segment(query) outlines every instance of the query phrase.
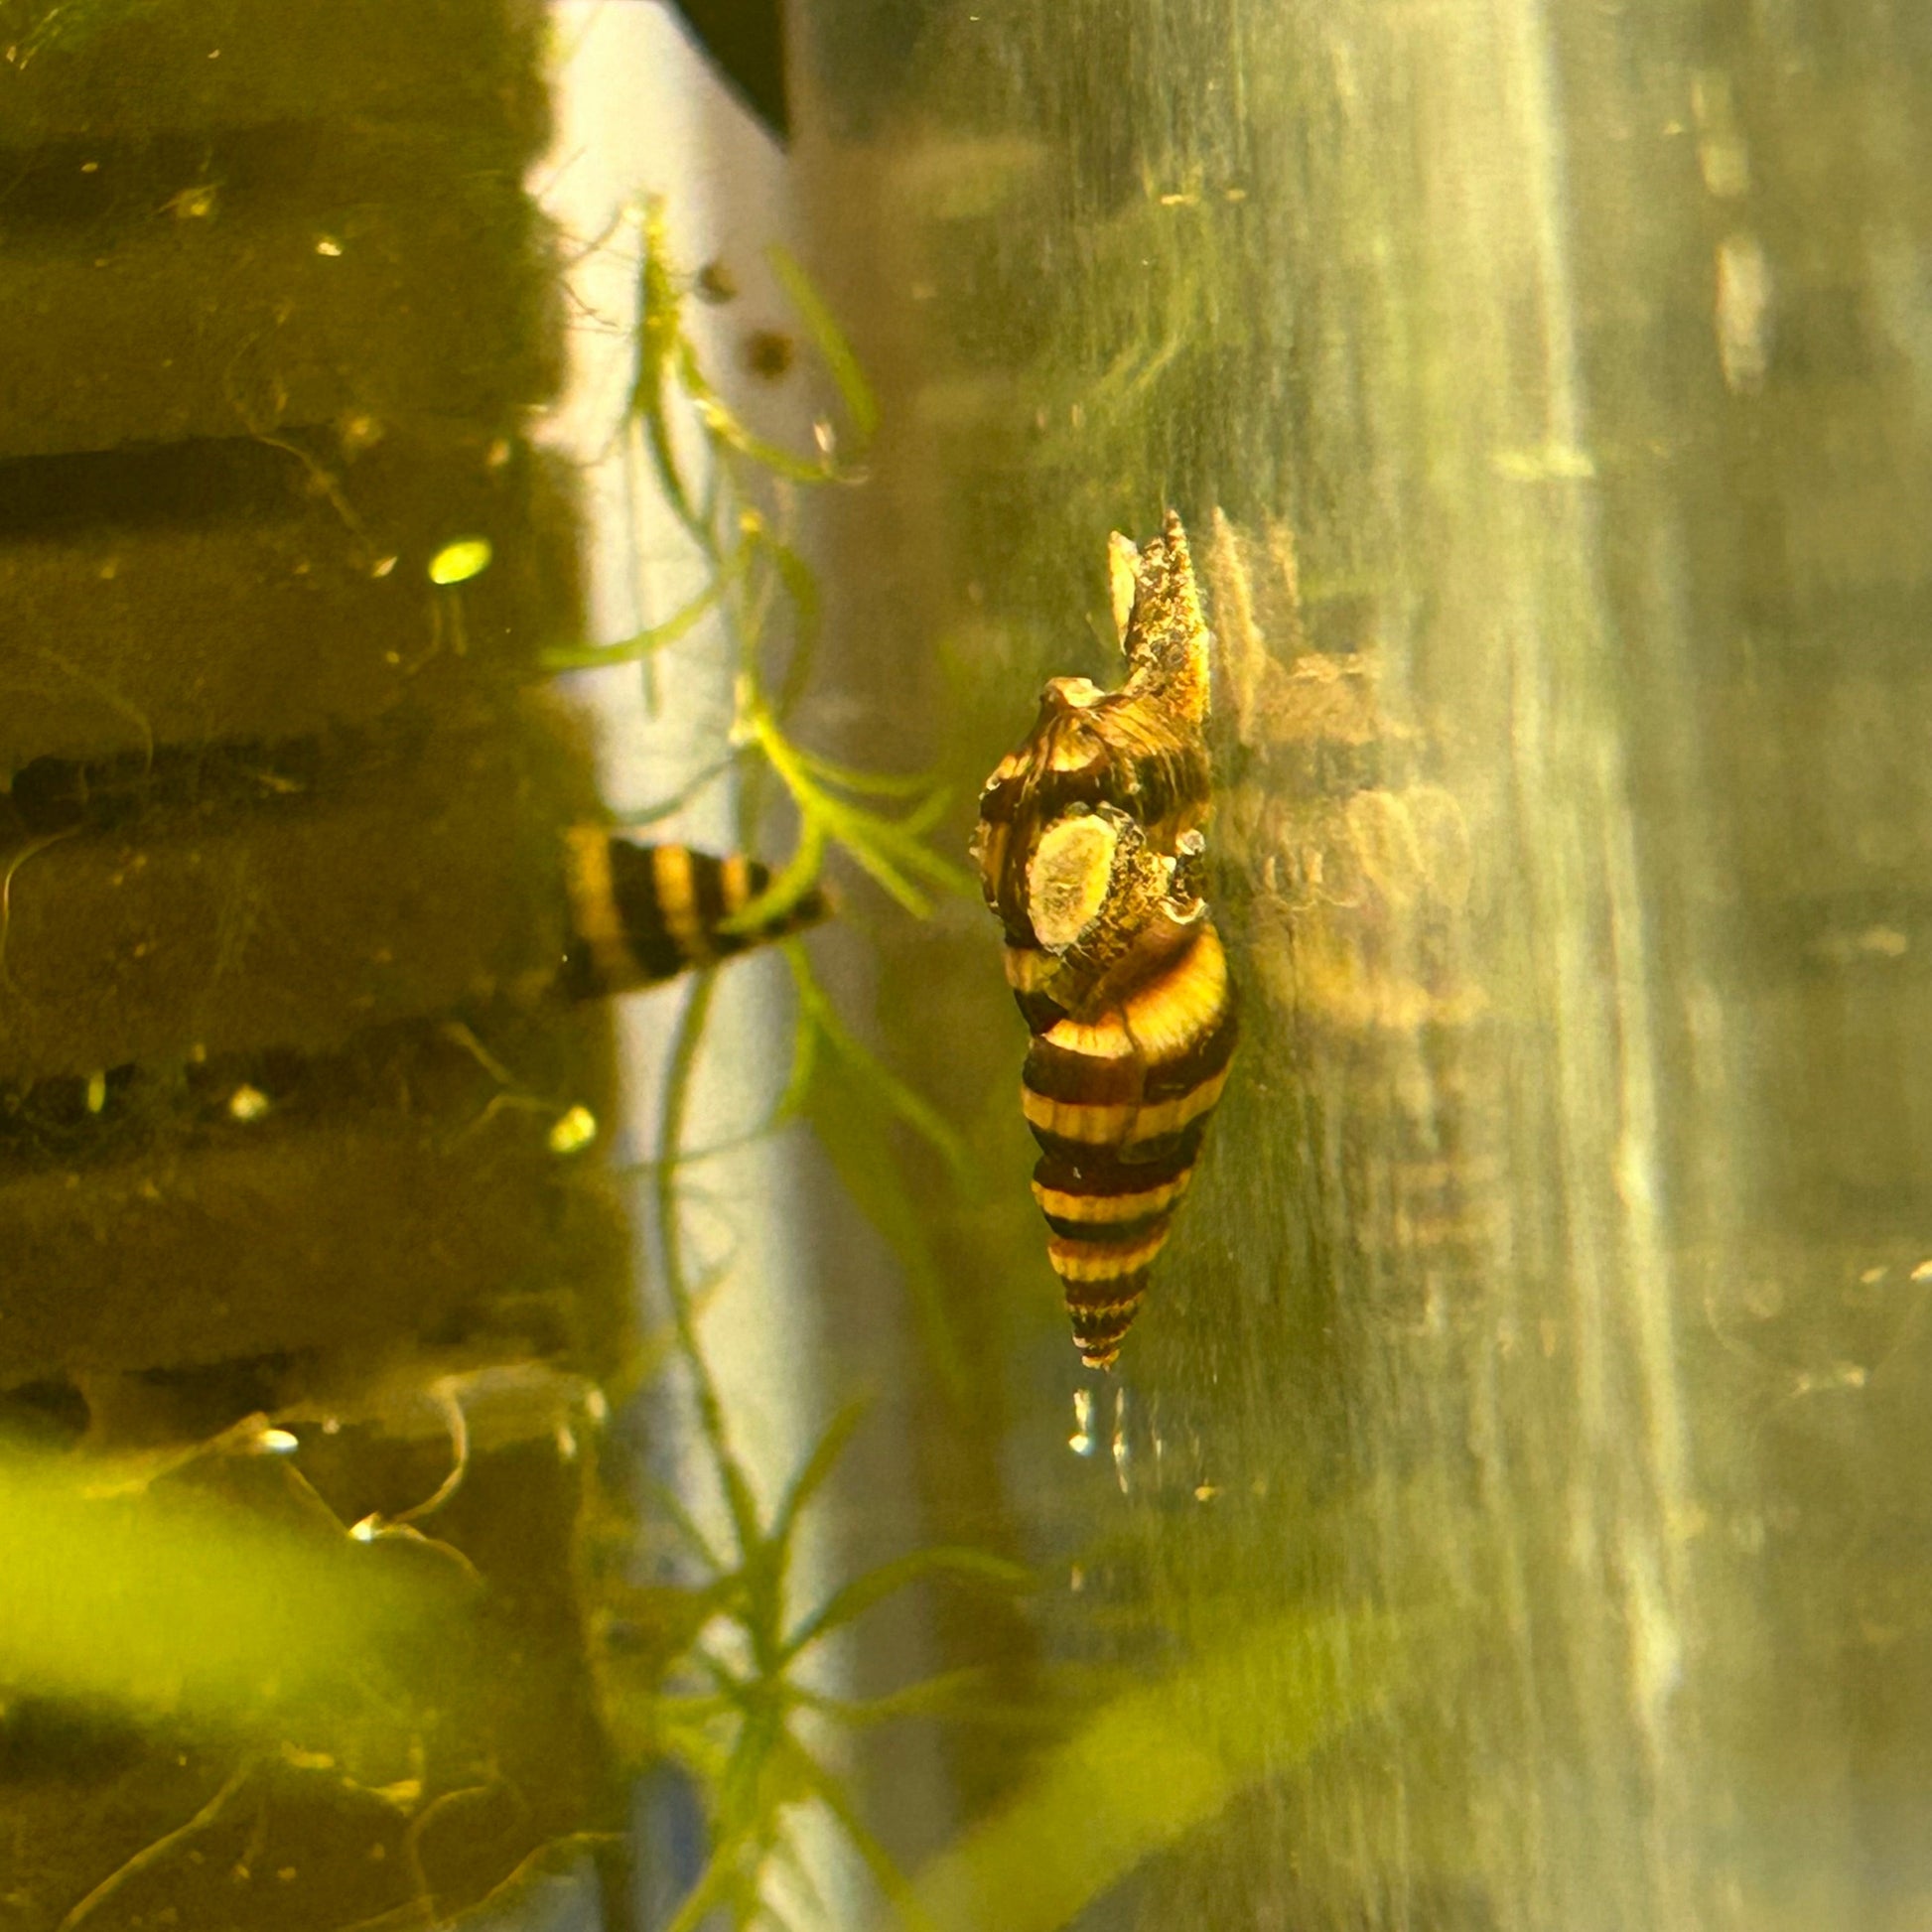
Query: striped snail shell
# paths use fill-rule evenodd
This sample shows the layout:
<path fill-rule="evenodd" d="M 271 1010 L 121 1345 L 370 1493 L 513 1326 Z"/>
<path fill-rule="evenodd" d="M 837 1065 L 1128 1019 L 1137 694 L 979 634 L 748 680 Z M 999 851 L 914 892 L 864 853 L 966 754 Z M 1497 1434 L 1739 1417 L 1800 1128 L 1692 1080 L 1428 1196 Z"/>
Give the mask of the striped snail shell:
<path fill-rule="evenodd" d="M 1236 1039 L 1235 1005 L 1225 954 L 1201 893 L 1203 829 L 1211 805 L 1207 755 L 1208 637 L 1181 524 L 1171 512 L 1162 535 L 1137 554 L 1126 538 L 1113 539 L 1116 602 L 1128 673 L 1119 690 L 1106 693 L 1082 677 L 1050 680 L 1032 736 L 997 767 L 984 789 L 973 851 L 988 903 L 1005 925 L 1007 977 L 1033 1036 L 1023 1075 L 1023 1110 L 1041 1152 L 1032 1184 L 1049 1226 L 1048 1257 L 1062 1284 L 1076 1345 L 1088 1366 L 1110 1366 L 1145 1295 L 1148 1276 L 1194 1171 L 1207 1121 L 1221 1094 Z"/>
<path fill-rule="evenodd" d="M 768 942 L 822 919 L 828 910 L 822 894 L 814 889 L 763 918 L 742 919 L 770 883 L 768 868 L 740 854 L 714 856 L 677 843 L 640 844 L 596 825 L 578 825 L 566 831 L 565 852 L 571 927 L 563 977 L 564 989 L 575 999 L 615 994 L 654 985 Z"/>

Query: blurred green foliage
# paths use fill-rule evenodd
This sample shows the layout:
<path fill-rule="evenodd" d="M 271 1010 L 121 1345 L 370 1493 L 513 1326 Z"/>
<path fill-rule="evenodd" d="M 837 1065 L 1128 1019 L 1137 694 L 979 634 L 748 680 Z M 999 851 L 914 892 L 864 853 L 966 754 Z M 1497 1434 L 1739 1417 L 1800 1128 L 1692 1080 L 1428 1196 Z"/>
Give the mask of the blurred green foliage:
<path fill-rule="evenodd" d="M 88 1462 L 0 1449 L 0 1549 L 5 1551 L 6 1585 L 0 1591 L 0 1684 L 151 1717 L 176 1714 L 250 1728 L 324 1725 L 348 1702 L 359 1707 L 385 1659 L 398 1674 L 418 1647 L 462 1624 L 466 1591 L 438 1571 L 395 1564 L 388 1553 L 343 1538 L 323 1540 L 204 1497 L 156 1486 L 102 1496 L 90 1490 Z"/>
<path fill-rule="evenodd" d="M 667 1932 L 694 1932 L 714 1910 L 726 1909 L 735 1928 L 775 1921 L 767 1883 L 773 1863 L 793 1861 L 793 1823 L 807 1809 L 829 1817 L 889 1898 L 910 1908 L 910 1885 L 863 1820 L 851 1790 L 814 1735 L 895 1717 L 963 1715 L 977 1681 L 945 1675 L 867 1703 L 828 1696 L 809 1683 L 813 1650 L 880 1603 L 916 1583 L 942 1576 L 1004 1590 L 1028 1587 L 1029 1573 L 985 1551 L 949 1545 L 918 1549 L 851 1578 L 810 1605 L 795 1602 L 794 1556 L 802 1515 L 823 1490 L 863 1416 L 863 1404 L 850 1404 L 833 1417 L 771 1510 L 761 1509 L 698 1332 L 697 1310 L 705 1285 L 693 1281 L 684 1249 L 679 1163 L 667 1158 L 655 1169 L 662 1279 L 671 1306 L 675 1360 L 689 1380 L 706 1453 L 725 1501 L 730 1536 L 722 1545 L 707 1535 L 676 1495 L 659 1491 L 656 1506 L 678 1534 L 694 1582 L 678 1587 L 607 1587 L 601 1591 L 606 1713 L 621 1754 L 634 1764 L 665 1757 L 684 1767 L 703 1796 L 709 1829 L 709 1860 Z M 693 1072 L 709 1020 L 715 981 L 709 972 L 697 979 L 673 1043 L 660 1119 L 667 1152 L 680 1148 Z M 838 1035 L 842 1026 L 827 1010 L 800 1023 Z M 807 978 L 807 1004 L 823 997 Z"/>
<path fill-rule="evenodd" d="M 1230 1603 L 1223 1640 L 1161 1681 L 1110 1699 L 1063 1744 L 1048 1753 L 1009 1801 L 921 1870 L 913 1891 L 918 1912 L 939 1932 L 998 1926 L 1005 1932 L 1055 1932 L 1135 1868 L 1222 1813 L 1237 1796 L 1263 1779 L 1304 1772 L 1317 1752 L 1383 1703 L 1393 1682 L 1398 1655 L 1392 1626 L 1372 1618 L 1281 1614 L 1259 1623 Z"/>

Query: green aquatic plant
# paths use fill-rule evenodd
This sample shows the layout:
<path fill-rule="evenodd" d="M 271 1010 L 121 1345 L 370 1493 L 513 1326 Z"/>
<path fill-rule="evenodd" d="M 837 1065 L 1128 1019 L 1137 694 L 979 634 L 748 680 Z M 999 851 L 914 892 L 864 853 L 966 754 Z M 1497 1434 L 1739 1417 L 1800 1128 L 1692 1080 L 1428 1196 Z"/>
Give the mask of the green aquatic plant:
<path fill-rule="evenodd" d="M 483 1797 L 523 1802 L 499 1755 L 510 1735 L 490 1689 L 519 1669 L 475 1567 L 457 1546 L 418 1529 L 460 1487 L 470 1462 L 459 1376 L 413 1390 L 449 1402 L 454 1463 L 441 1483 L 412 1509 L 347 1525 L 300 1469 L 298 1434 L 257 1413 L 203 1441 L 67 1455 L 0 1439 L 0 1548 L 7 1556 L 8 1588 L 0 1592 L 0 1719 L 55 1711 L 64 1725 L 137 1731 L 183 1774 L 161 1780 L 171 1794 L 204 1793 L 168 1829 L 128 1850 L 111 1829 L 99 1837 L 100 1867 L 79 1897 L 33 1891 L 39 1872 L 14 1896 L 25 1910 L 66 1903 L 57 1932 L 73 1932 L 105 1913 L 121 1922 L 134 1887 L 178 1913 L 207 1861 L 198 1842 L 253 1812 L 255 1845 L 283 1818 L 349 1811 L 389 1854 L 393 1905 L 374 1922 L 394 1928 L 447 1922 L 424 1846 L 455 1812 Z M 565 1428 L 588 1385 L 532 1369 L 530 1395 Z M 565 1844 L 588 1849 L 599 1835 L 579 1831 L 536 1844 L 489 1895 L 504 1892 Z M 248 1878 L 246 1852 L 232 1876 Z"/>
<path fill-rule="evenodd" d="M 743 843 L 754 850 L 773 783 L 790 805 L 796 842 L 763 891 L 729 923 L 754 928 L 819 889 L 829 857 L 838 852 L 904 911 L 923 917 L 938 895 L 971 891 L 967 871 L 927 842 L 949 804 L 949 790 L 929 772 L 872 771 L 834 759 L 797 740 L 788 721 L 809 683 L 819 631 L 820 598 L 814 573 L 790 540 L 798 489 L 859 483 L 879 407 L 851 345 L 799 263 L 775 244 L 766 256 L 839 399 L 844 428 L 821 419 L 809 454 L 786 449 L 752 428 L 732 409 L 704 369 L 684 317 L 693 282 L 670 259 L 663 203 L 652 198 L 635 212 L 641 231 L 635 369 L 620 430 L 626 449 L 637 453 L 703 565 L 702 588 L 670 615 L 623 639 L 551 648 L 542 660 L 553 671 L 637 664 L 648 674 L 655 655 L 709 623 L 721 628 L 733 663 L 733 713 L 716 761 L 649 817 L 666 815 L 724 776 L 736 778 Z M 968 1177 L 964 1142 L 947 1121 L 867 1048 L 818 983 L 804 948 L 785 947 L 796 991 L 791 1074 L 768 1127 L 802 1117 L 814 1127 L 845 1183 L 902 1262 L 935 1377 L 953 1399 L 963 1392 L 960 1353 L 938 1291 L 938 1273 L 899 1169 L 894 1122 L 927 1144 L 956 1182 Z"/>
<path fill-rule="evenodd" d="M 741 820 L 755 830 L 766 776 L 778 779 L 799 817 L 797 849 L 748 921 L 798 898 L 816 883 L 828 848 L 837 848 L 909 911 L 924 912 L 932 892 L 968 890 L 966 870 L 923 843 L 947 803 L 931 774 L 866 772 L 836 763 L 792 740 L 786 722 L 809 677 L 819 626 L 819 598 L 813 572 L 790 540 L 797 488 L 857 483 L 878 419 L 877 404 L 851 346 L 797 261 L 776 245 L 767 256 L 840 398 L 848 434 L 821 418 L 811 454 L 789 450 L 752 429 L 726 401 L 705 371 L 683 319 L 689 284 L 668 258 L 663 205 L 654 199 L 643 206 L 636 368 L 621 429 L 625 444 L 645 454 L 655 485 L 689 538 L 706 578 L 698 594 L 662 620 L 612 643 L 555 646 L 542 659 L 552 671 L 642 663 L 708 621 L 717 621 L 729 641 L 735 672 L 734 718 L 727 737 L 741 786 Z M 781 652 L 783 664 L 773 684 L 768 660 Z"/>
<path fill-rule="evenodd" d="M 718 1150 L 685 1146 L 687 1103 L 713 1011 L 714 974 L 696 974 L 671 1044 L 651 1182 L 669 1333 L 645 1341 L 639 1369 L 681 1375 L 691 1395 L 702 1451 L 722 1504 L 722 1523 L 705 1528 L 680 1496 L 660 1492 L 648 1508 L 675 1533 L 685 1582 L 638 1587 L 612 1560 L 589 1584 L 604 1711 L 622 1762 L 677 1764 L 699 1792 L 708 1822 L 708 1863 L 671 1919 L 671 1932 L 688 1932 L 722 1912 L 735 1927 L 778 1923 L 772 1876 L 795 1860 L 798 1821 L 827 1820 L 908 1920 L 916 1918 L 908 1882 L 866 1825 L 839 1761 L 847 1732 L 891 1719 L 959 1716 L 983 1684 L 954 1672 L 865 1701 L 832 1696 L 813 1679 L 821 1650 L 890 1596 L 937 1578 L 1008 1590 L 1027 1585 L 1028 1573 L 987 1551 L 950 1544 L 911 1550 L 806 1599 L 796 1556 L 801 1531 L 864 1416 L 860 1403 L 839 1409 L 769 1507 L 757 1494 L 699 1333 L 698 1312 L 720 1277 L 692 1268 L 685 1237 L 692 1163 Z M 864 770 L 800 742 L 788 721 L 808 685 L 819 631 L 818 583 L 790 536 L 798 490 L 858 483 L 878 411 L 858 360 L 800 265 L 776 248 L 768 260 L 841 402 L 842 428 L 821 421 L 810 453 L 787 450 L 745 423 L 708 378 L 683 320 L 689 284 L 668 257 L 662 204 L 643 205 L 636 367 L 621 432 L 703 565 L 697 594 L 657 622 L 613 643 L 552 649 L 544 661 L 555 671 L 636 664 L 647 678 L 656 655 L 705 626 L 722 632 L 731 658 L 733 710 L 715 760 L 655 817 L 728 775 L 736 780 L 744 843 L 756 848 L 767 798 L 782 795 L 796 829 L 790 854 L 734 922 L 755 927 L 816 891 L 836 852 L 904 912 L 923 917 L 939 895 L 967 889 L 966 872 L 927 843 L 949 800 L 930 773 Z M 959 1132 L 865 1044 L 815 974 L 805 947 L 782 943 L 794 991 L 789 1075 L 759 1135 L 799 1119 L 811 1125 L 845 1185 L 901 1257 L 936 1381 L 957 1394 L 964 1377 L 919 1214 L 899 1170 L 896 1128 L 909 1130 L 957 1180 L 967 1170 Z"/>
<path fill-rule="evenodd" d="M 606 1714 L 621 1756 L 635 1764 L 667 1759 L 683 1767 L 703 1796 L 709 1830 L 709 1861 L 667 1930 L 691 1932 L 722 1908 L 737 1928 L 777 1922 L 767 1891 L 773 1863 L 792 1860 L 794 1821 L 811 1809 L 828 1817 L 907 1923 L 919 1922 L 909 1882 L 864 1822 L 843 1775 L 819 1740 L 824 1733 L 903 1717 L 961 1715 L 978 1682 L 972 1673 L 948 1673 L 869 1701 L 831 1697 L 810 1682 L 815 1650 L 886 1599 L 912 1586 L 940 1576 L 1003 1589 L 1027 1587 L 1029 1572 L 982 1549 L 947 1545 L 918 1548 L 850 1578 L 807 1606 L 798 1602 L 795 1556 L 800 1527 L 864 1418 L 864 1404 L 849 1403 L 830 1420 L 772 1507 L 765 1510 L 735 1447 L 731 1420 L 701 1342 L 696 1315 L 710 1282 L 694 1280 L 686 1258 L 679 1163 L 667 1159 L 655 1168 L 660 1270 L 671 1312 L 671 1358 L 689 1381 L 703 1446 L 724 1503 L 728 1537 L 709 1535 L 676 1495 L 660 1491 L 656 1505 L 677 1536 L 695 1581 L 673 1587 L 605 1586 L 600 1593 Z M 715 976 L 698 976 L 673 1042 L 660 1115 L 666 1149 L 680 1147 L 691 1082 L 711 1009 Z M 813 1023 L 837 1039 L 840 1028 L 827 1009 Z"/>

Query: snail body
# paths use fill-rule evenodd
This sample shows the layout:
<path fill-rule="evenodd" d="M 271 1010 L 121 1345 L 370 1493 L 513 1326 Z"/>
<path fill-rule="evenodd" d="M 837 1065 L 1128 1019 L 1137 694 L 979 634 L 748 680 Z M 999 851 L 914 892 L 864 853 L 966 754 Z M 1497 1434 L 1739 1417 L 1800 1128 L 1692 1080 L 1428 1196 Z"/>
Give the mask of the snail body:
<path fill-rule="evenodd" d="M 986 781 L 973 851 L 987 902 L 1004 924 L 1006 975 L 1032 1035 L 1023 1075 L 1023 1112 L 1041 1150 L 1032 1187 L 1049 1225 L 1048 1257 L 1062 1284 L 1076 1346 L 1089 1367 L 1111 1366 L 1144 1297 L 1149 1273 L 1188 1184 L 1236 1043 L 1235 998 L 1223 949 L 1203 896 L 1203 859 L 1211 796 L 1205 733 L 1209 686 L 1208 635 L 1181 523 L 1170 512 L 1162 535 L 1138 552 L 1126 538 L 1113 538 L 1115 609 L 1128 670 L 1120 689 L 1106 692 L 1082 677 L 1049 681 L 1034 731 Z"/>

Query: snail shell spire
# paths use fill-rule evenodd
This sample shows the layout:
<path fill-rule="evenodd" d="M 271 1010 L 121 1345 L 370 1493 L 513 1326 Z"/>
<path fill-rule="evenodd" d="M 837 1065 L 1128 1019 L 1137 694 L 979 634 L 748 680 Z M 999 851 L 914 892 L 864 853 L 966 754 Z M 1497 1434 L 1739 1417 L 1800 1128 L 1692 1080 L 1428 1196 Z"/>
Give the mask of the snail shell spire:
<path fill-rule="evenodd" d="M 1049 1225 L 1048 1257 L 1063 1286 L 1076 1345 L 1090 1367 L 1113 1362 L 1192 1174 L 1208 1119 L 1221 1094 L 1235 1041 L 1235 1001 L 1224 952 L 1201 892 L 1210 785 L 1204 731 L 1209 693 L 1209 639 L 1182 524 L 1171 511 L 1161 536 L 1140 549 L 1116 535 L 1109 549 L 1115 608 L 1127 668 L 1120 689 L 1108 692 L 1077 676 L 1049 680 L 1033 733 L 988 778 L 973 848 L 987 901 L 1005 926 L 1007 976 L 1033 1036 L 1023 1075 L 1023 1111 L 1041 1150 L 1033 1188 Z"/>

